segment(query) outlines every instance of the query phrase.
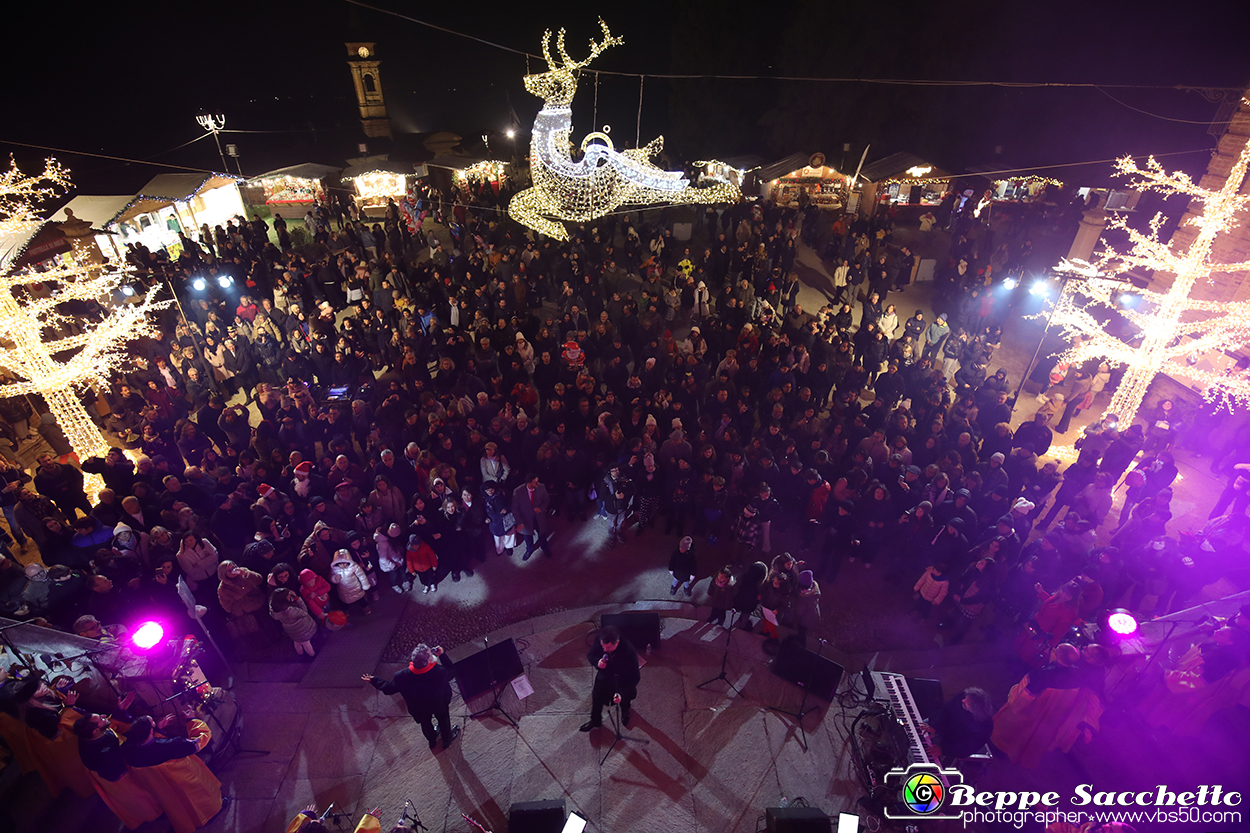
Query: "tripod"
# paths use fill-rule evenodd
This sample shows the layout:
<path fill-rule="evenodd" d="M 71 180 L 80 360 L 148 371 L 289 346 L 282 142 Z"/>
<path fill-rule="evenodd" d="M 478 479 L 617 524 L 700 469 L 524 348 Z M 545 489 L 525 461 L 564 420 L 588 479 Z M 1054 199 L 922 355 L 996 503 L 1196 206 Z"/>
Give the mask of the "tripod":
<path fill-rule="evenodd" d="M 620 716 L 620 704 L 617 703 L 609 709 L 609 718 L 613 726 L 615 736 L 611 745 L 609 746 L 600 762 L 601 767 L 617 743 L 623 740 L 649 745 L 650 740 L 644 738 L 627 735 L 621 731 L 622 723 Z"/>
<path fill-rule="evenodd" d="M 216 714 L 218 705 L 207 703 L 203 704 L 201 708 L 212 721 L 216 723 L 223 733 L 223 745 L 213 753 L 214 764 L 219 756 L 229 759 L 241 754 L 270 755 L 270 750 L 250 749 L 242 746 L 241 736 L 242 706 L 235 700 L 235 714 L 230 726 L 226 728 Z M 174 696 L 181 696 L 185 691 Z"/>
<path fill-rule="evenodd" d="M 727 676 L 726 671 L 728 654 L 734 628 L 732 624 L 726 629 L 727 636 L 719 675 L 697 685 L 696 688 L 701 688 L 717 681 L 723 681 L 735 692 L 740 696 L 743 696 L 741 691 Z"/>
<path fill-rule="evenodd" d="M 508 683 L 506 680 L 504 683 L 493 686 L 492 690 L 493 698 L 491 703 L 483 709 L 469 714 L 471 719 L 497 710 L 515 728 L 519 729 L 517 722 L 502 706 L 501 698 L 502 692 Z M 490 653 L 488 649 L 485 654 L 489 679 L 495 680 L 495 674 Z M 489 641 L 485 638 L 486 648 L 489 649 Z"/>
<path fill-rule="evenodd" d="M 804 681 L 799 684 L 804 691 L 797 712 L 788 711 L 779 707 L 768 707 L 773 711 L 790 716 L 794 718 L 800 733 L 800 743 L 805 753 L 810 750 L 804 726 L 802 722 L 806 715 L 817 710 L 818 707 L 806 708 L 806 702 L 811 681 L 815 668 L 815 663 L 809 663 Z M 819 659 L 826 640 L 819 639 L 821 647 L 816 654 Z"/>

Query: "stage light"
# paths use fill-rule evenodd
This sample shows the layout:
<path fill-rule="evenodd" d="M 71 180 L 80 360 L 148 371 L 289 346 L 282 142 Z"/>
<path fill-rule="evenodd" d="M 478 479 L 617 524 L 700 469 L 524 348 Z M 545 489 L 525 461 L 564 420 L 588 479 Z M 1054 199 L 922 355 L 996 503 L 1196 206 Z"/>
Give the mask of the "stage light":
<path fill-rule="evenodd" d="M 191 284 L 192 288 L 196 291 L 203 292 L 207 287 L 207 283 L 203 277 L 196 277 Z"/>
<path fill-rule="evenodd" d="M 1121 293 L 1118 298 L 1119 305 L 1123 307 L 1135 307 L 1138 301 L 1138 296 L 1128 293 Z"/>
<path fill-rule="evenodd" d="M 227 275 L 223 275 L 217 277 L 217 283 L 221 288 L 226 289 L 230 287 L 233 283 L 233 278 Z"/>
<path fill-rule="evenodd" d="M 132 635 L 132 643 L 141 650 L 149 650 L 157 645 L 162 641 L 164 634 L 163 628 L 157 621 L 147 621 L 140 625 Z"/>
<path fill-rule="evenodd" d="M 1116 635 L 1122 637 L 1132 636 L 1138 629 L 1138 622 L 1132 614 L 1122 608 L 1113 610 L 1107 615 L 1107 627 Z"/>
<path fill-rule="evenodd" d="M 129 285 L 124 285 L 119 289 L 124 296 L 131 297 L 135 295 L 135 291 L 133 287 Z"/>
<path fill-rule="evenodd" d="M 1016 289 L 1019 285 L 1019 280 L 1013 277 L 1009 277 L 1003 281 L 1003 287 L 1009 291 Z"/>
<path fill-rule="evenodd" d="M 1050 292 L 1050 288 L 1048 282 L 1044 280 L 1035 281 L 1030 288 L 1030 294 L 1037 296 L 1049 296 Z"/>

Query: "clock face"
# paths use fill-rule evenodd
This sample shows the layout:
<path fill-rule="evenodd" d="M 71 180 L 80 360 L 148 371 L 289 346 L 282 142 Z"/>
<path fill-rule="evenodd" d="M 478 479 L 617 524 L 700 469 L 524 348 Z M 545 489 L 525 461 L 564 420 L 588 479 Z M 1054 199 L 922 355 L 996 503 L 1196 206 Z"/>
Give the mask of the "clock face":
<path fill-rule="evenodd" d="M 357 50 L 359 56 L 362 58 L 368 58 L 371 53 L 368 47 L 362 46 Z"/>

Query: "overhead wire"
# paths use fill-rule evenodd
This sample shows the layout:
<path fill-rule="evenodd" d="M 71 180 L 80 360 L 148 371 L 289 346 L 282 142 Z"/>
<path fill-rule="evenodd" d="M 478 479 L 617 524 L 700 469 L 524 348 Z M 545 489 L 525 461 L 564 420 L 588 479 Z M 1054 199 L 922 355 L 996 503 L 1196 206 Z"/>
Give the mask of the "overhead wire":
<path fill-rule="evenodd" d="M 130 163 L 170 168 L 186 171 L 213 173 L 210 169 L 164 163 L 96 153 L 72 150 L 10 140 L 0 139 L 0 144 L 4 144 L 41 150 L 64 154 L 105 159 Z"/>
<path fill-rule="evenodd" d="M 1114 102 L 1126 108 L 1141 114 L 1165 121 L 1178 123 L 1209 126 L 1214 123 L 1214 119 L 1208 120 L 1197 120 L 1183 119 L 1165 116 L 1147 111 L 1133 106 L 1113 96 L 1100 87 L 1095 87 L 1102 94 Z"/>
<path fill-rule="evenodd" d="M 895 79 L 849 77 L 828 77 L 722 74 L 708 73 L 685 74 L 647 72 L 646 77 L 676 80 L 752 80 L 827 83 L 856 83 L 909 86 L 992 86 L 1012 88 L 1041 88 L 1050 87 L 1132 89 L 1154 89 L 1188 91 L 1234 91 L 1239 92 L 1244 88 L 1200 85 L 1126 84 L 1112 84 L 1088 82 L 1068 82 L 973 80 Z M 343 0 L 347 3 L 401 19 L 510 53 L 524 56 L 527 61 L 531 58 L 545 62 L 544 57 L 423 20 L 415 17 L 358 0 Z M 594 70 L 604 75 L 637 78 L 642 78 L 644 73 L 606 70 Z M 1205 125 L 1210 122 L 1192 122 Z"/>

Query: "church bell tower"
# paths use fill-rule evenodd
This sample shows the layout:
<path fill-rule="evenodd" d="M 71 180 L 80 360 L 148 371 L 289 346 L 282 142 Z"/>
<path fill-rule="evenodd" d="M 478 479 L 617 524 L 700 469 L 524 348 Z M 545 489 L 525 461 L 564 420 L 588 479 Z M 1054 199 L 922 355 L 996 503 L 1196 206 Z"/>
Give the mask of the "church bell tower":
<path fill-rule="evenodd" d="M 363 131 L 367 137 L 392 137 L 391 124 L 387 111 L 383 95 L 378 60 L 373 42 L 348 42 L 346 46 L 349 58 L 348 63 L 352 76 L 360 112 Z"/>

